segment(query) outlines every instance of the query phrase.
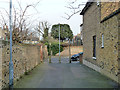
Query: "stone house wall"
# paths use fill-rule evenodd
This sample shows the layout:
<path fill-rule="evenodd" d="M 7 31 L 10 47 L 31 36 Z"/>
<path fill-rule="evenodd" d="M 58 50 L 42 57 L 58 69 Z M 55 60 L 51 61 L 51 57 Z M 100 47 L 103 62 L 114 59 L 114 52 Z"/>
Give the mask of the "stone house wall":
<path fill-rule="evenodd" d="M 103 3 L 101 4 L 105 6 L 96 6 L 98 5 L 94 2 L 86 11 L 83 16 L 83 51 L 84 52 L 83 57 L 84 60 L 83 63 L 97 71 L 120 83 L 119 81 L 120 73 L 120 59 L 119 61 L 120 56 L 118 52 L 120 52 L 120 41 L 118 41 L 118 39 L 120 40 L 120 33 L 117 32 L 120 32 L 120 13 L 113 16 L 102 22 L 101 21 L 105 18 L 109 16 L 110 14 L 116 10 L 117 10 L 118 6 L 114 6 L 116 5 L 120 5 L 117 3 Z M 93 36 L 96 35 L 96 60 L 92 58 L 93 56 Z M 104 35 L 104 48 L 102 48 L 102 35 Z M 111 9 L 106 9 L 109 8 Z M 106 14 L 104 13 L 107 12 Z M 109 11 L 106 11 L 107 10 Z"/>
<path fill-rule="evenodd" d="M 119 73 L 118 78 L 119 80 L 118 80 L 120 84 L 120 13 L 117 17 L 118 19 L 118 67 Z"/>
<path fill-rule="evenodd" d="M 101 23 L 101 30 L 99 31 L 98 40 L 98 44 L 99 42 L 98 47 L 100 48 L 96 49 L 99 51 L 98 55 L 99 53 L 98 60 L 99 58 L 98 62 L 99 66 L 100 66 L 102 71 L 104 71 L 104 74 L 113 79 L 116 81 L 118 81 L 118 77 L 115 76 L 118 76 L 118 71 L 119 73 L 118 68 L 118 20 L 117 16 L 115 16 Z M 102 46 L 102 33 L 104 36 L 104 48 L 100 47 Z"/>
<path fill-rule="evenodd" d="M 119 2 L 101 2 L 101 19 L 102 21 L 105 17 L 109 16 L 109 15 L 117 10 L 118 10 L 119 6 Z"/>
<path fill-rule="evenodd" d="M 83 17 L 83 50 L 84 54 L 83 55 L 83 59 L 87 60 L 97 65 L 97 60 L 95 60 L 91 57 L 93 57 L 93 36 L 96 35 L 97 35 L 98 30 L 100 26 L 100 9 L 97 5 L 96 3 L 93 3 L 90 8 L 86 11 Z M 98 54 L 96 54 L 97 56 L 95 57 L 98 57 Z M 97 46 L 96 48 L 98 48 Z"/>
<path fill-rule="evenodd" d="M 120 24 L 119 21 L 120 23 L 120 13 L 114 15 L 114 14 L 119 8 L 120 2 L 102 2 L 101 5 L 101 21 L 105 19 L 107 17 L 108 19 L 102 22 L 101 23 L 101 28 L 99 32 L 98 39 L 99 41 L 98 42 L 99 44 L 97 45 L 101 45 L 102 38 L 101 38 L 103 33 L 104 37 L 104 48 L 98 48 L 99 54 L 99 65 L 102 69 L 101 68 L 102 73 L 116 81 L 120 83 L 119 78 L 120 74 L 119 65 L 120 67 L 119 63 L 120 61 L 118 59 L 119 55 L 118 51 L 119 49 L 118 45 L 119 45 L 118 39 L 119 41 L 119 33 L 118 35 L 119 30 L 118 28 Z M 108 18 L 109 17 L 111 18 Z"/>
<path fill-rule="evenodd" d="M 19 44 L 15 44 L 14 46 L 13 44 L 13 49 L 12 54 L 13 52 L 13 57 L 12 61 L 13 59 L 14 69 L 14 83 L 22 77 L 25 73 L 30 71 L 31 70 L 39 64 L 41 63 L 41 58 L 42 60 L 44 59 L 40 57 L 44 57 L 40 55 L 44 55 L 40 53 L 41 49 L 41 46 L 43 45 L 31 45 Z M 1 50 L 2 48 L 2 66 L 0 68 L 2 68 L 2 80 L 0 77 L 0 81 L 2 82 L 2 88 L 8 87 L 9 83 L 9 65 L 10 55 L 9 51 L 10 53 L 9 45 L 5 45 L 0 48 Z M 43 46 L 42 49 L 44 50 Z"/>

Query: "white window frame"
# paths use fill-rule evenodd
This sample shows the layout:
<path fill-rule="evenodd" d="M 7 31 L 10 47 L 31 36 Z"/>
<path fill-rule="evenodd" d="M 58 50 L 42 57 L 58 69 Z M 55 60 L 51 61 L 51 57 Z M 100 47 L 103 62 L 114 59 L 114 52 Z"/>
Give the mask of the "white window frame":
<path fill-rule="evenodd" d="M 100 4 L 100 0 L 97 0 L 97 6 L 101 5 Z"/>

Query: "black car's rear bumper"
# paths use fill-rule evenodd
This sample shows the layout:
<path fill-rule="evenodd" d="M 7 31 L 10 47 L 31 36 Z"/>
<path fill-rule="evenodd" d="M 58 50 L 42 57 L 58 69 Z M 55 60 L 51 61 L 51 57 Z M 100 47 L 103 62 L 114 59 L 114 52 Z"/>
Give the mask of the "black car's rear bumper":
<path fill-rule="evenodd" d="M 71 60 L 73 61 L 77 61 L 78 60 L 77 57 L 73 58 L 72 56 Z"/>

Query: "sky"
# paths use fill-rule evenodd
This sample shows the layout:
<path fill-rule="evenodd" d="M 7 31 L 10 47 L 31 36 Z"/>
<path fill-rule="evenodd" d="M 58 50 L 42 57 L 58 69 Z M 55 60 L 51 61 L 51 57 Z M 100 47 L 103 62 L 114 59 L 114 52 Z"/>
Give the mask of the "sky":
<path fill-rule="evenodd" d="M 69 24 L 74 35 L 78 34 L 79 32 L 80 34 L 80 24 L 82 24 L 82 16 L 80 16 L 80 13 L 77 14 L 70 18 L 72 19 L 68 20 L 62 17 L 68 17 L 64 14 L 66 13 L 70 15 L 72 10 L 69 9 L 64 6 L 68 6 L 68 3 L 71 1 L 75 1 L 73 0 L 40 0 L 40 1 L 38 5 L 37 3 L 36 9 L 32 8 L 29 8 L 27 12 L 27 14 L 31 14 L 33 19 L 34 19 L 36 20 L 32 23 L 37 23 L 39 21 L 48 21 L 50 23 L 51 27 L 52 25 L 60 23 L 61 24 Z M 14 7 L 18 7 L 18 5 L 17 1 L 19 1 L 21 3 L 22 7 L 22 8 L 26 8 L 24 7 L 29 4 L 34 4 L 38 2 L 39 0 L 13 0 L 13 5 Z M 2 14 L 5 13 L 4 10 L 5 8 L 9 13 L 9 0 L 0 0 L 0 12 L 1 10 Z M 81 3 L 84 4 L 82 3 L 86 4 L 84 3 L 88 0 L 77 0 L 77 1 L 74 5 L 76 6 Z M 82 11 L 82 9 L 84 6 L 84 5 L 80 8 Z"/>

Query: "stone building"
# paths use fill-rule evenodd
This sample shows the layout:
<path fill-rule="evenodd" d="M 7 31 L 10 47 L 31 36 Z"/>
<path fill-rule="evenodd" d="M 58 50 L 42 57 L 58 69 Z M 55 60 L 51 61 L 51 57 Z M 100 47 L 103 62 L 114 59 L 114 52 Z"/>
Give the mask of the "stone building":
<path fill-rule="evenodd" d="M 89 67 L 107 76 L 115 81 L 120 83 L 119 81 L 120 75 L 120 38 L 120 7 L 119 9 L 120 2 L 87 2 L 85 6 L 80 14 L 83 15 L 83 49 L 84 53 L 83 58 L 83 63 Z"/>

